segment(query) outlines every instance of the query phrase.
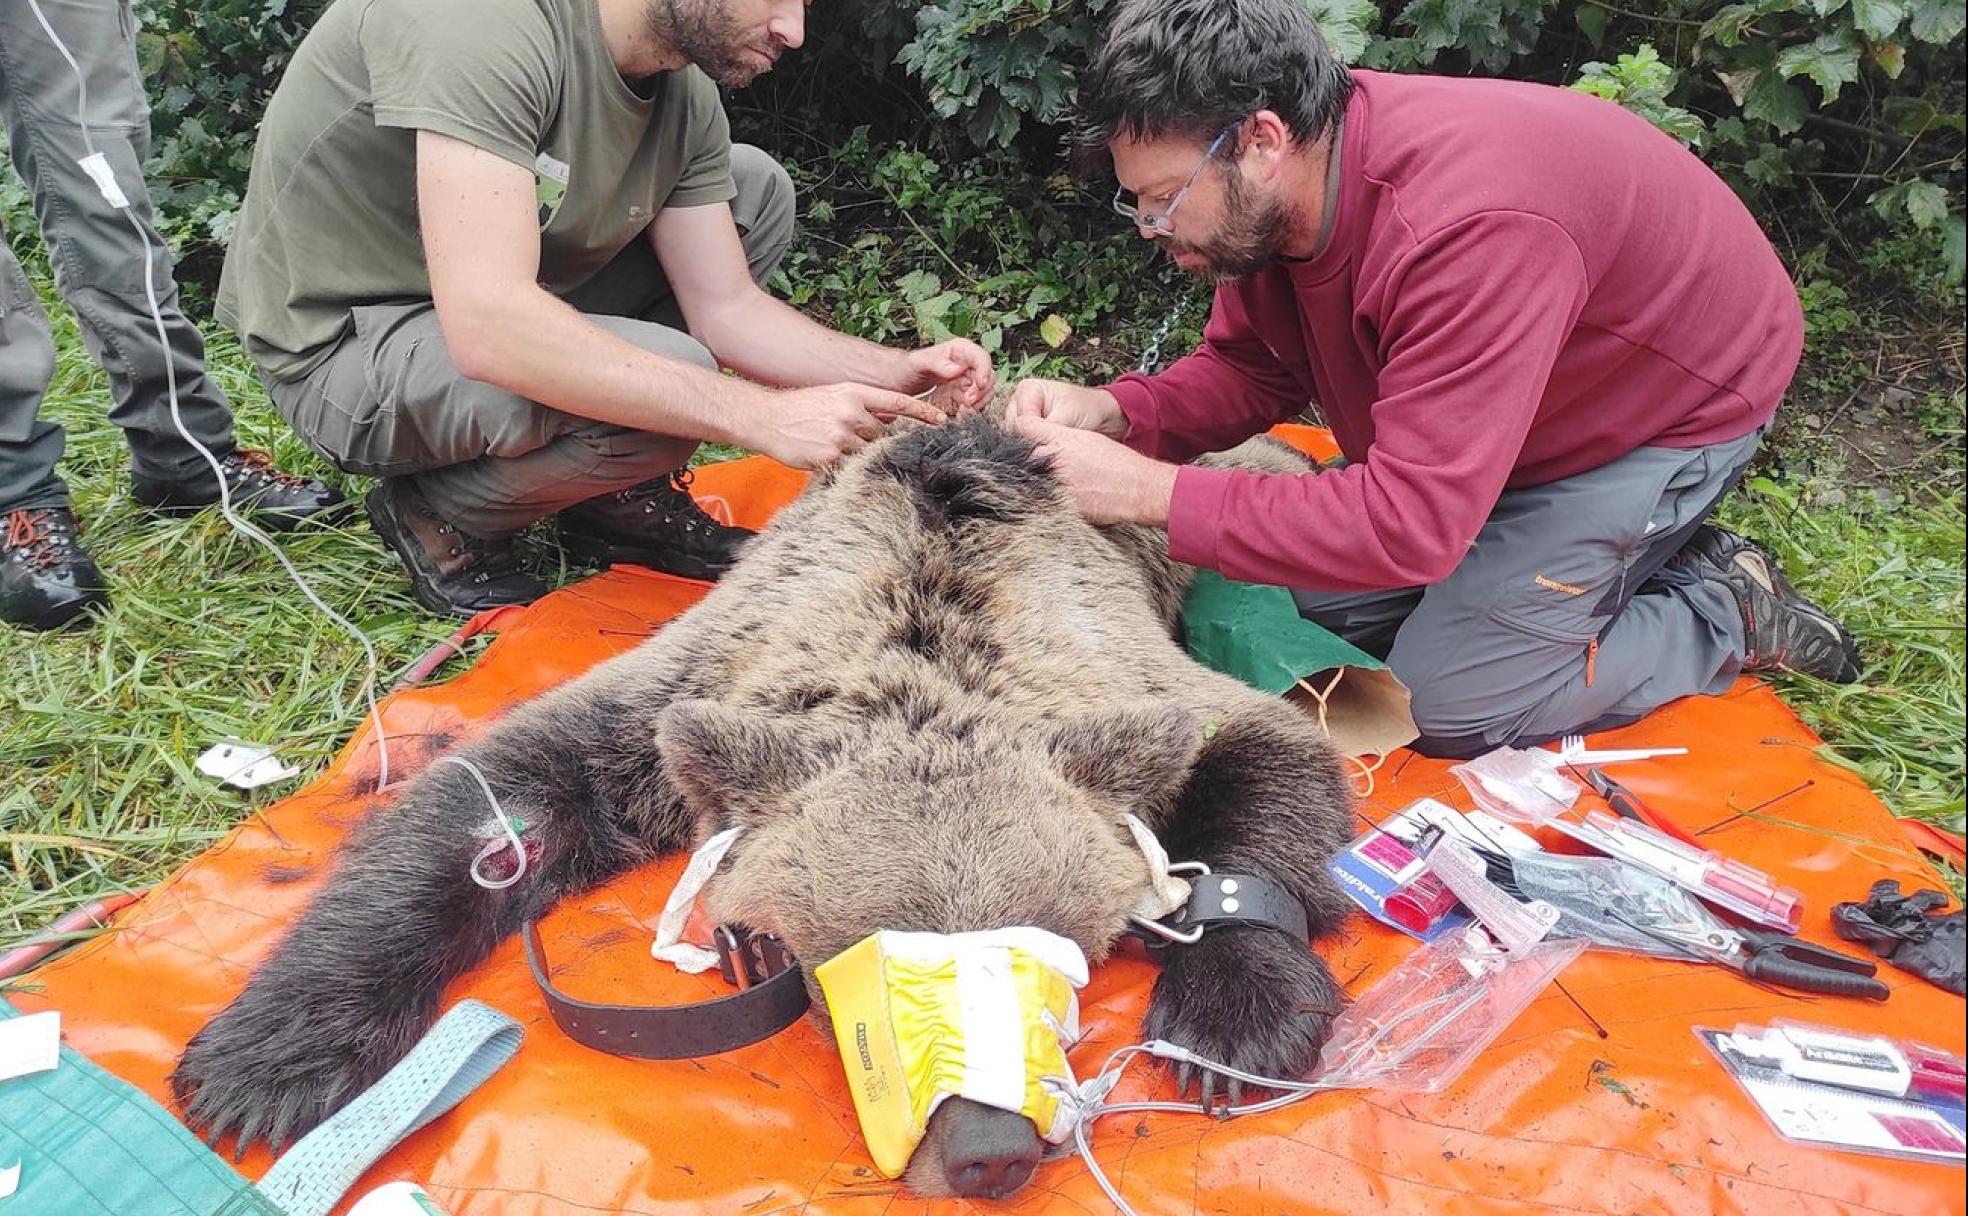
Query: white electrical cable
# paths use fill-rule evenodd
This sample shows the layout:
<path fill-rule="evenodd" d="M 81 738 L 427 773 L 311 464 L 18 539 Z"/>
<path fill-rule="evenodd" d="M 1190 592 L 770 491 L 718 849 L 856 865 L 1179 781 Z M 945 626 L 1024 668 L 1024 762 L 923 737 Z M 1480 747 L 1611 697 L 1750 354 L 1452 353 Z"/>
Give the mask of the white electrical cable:
<path fill-rule="evenodd" d="M 470 876 L 477 885 L 487 890 L 503 890 L 517 883 L 527 872 L 528 860 L 524 843 L 491 788 L 490 783 L 476 764 L 462 756 L 448 755 L 438 759 L 435 764 L 452 763 L 464 768 L 475 778 L 493 811 L 496 823 L 505 834 L 489 842 L 474 858 L 470 866 Z M 516 860 L 514 872 L 503 879 L 488 878 L 482 871 L 483 864 L 507 848 L 511 849 Z"/>
<path fill-rule="evenodd" d="M 1341 1081 L 1294 1081 L 1259 1077 L 1204 1058 L 1179 1046 L 1159 1039 L 1123 1047 L 1112 1053 L 1095 1079 L 1079 1089 L 1089 1101 L 1074 1124 L 1074 1148 L 1091 1177 L 1122 1216 L 1139 1216 L 1099 1165 L 1090 1143 L 1094 1123 L 1103 1117 L 1127 1113 L 1201 1114 L 1227 1118 L 1279 1109 L 1320 1092 L 1353 1087 Z M 1105 1100 L 1129 1065 L 1142 1055 L 1198 1065 L 1249 1084 L 1286 1091 L 1282 1096 L 1257 1103 L 1211 1108 L 1200 1102 L 1150 1101 L 1110 1103 Z"/>
<path fill-rule="evenodd" d="M 1079 1094 L 1083 1105 L 1074 1127 L 1074 1148 L 1091 1177 L 1122 1216 L 1139 1216 L 1101 1169 L 1091 1148 L 1092 1125 L 1101 1118 L 1128 1113 L 1202 1114 L 1221 1119 L 1266 1113 L 1286 1107 L 1319 1093 L 1370 1088 L 1395 1077 L 1403 1067 L 1429 1047 L 1436 1035 L 1479 1003 L 1484 993 L 1479 989 L 1454 1002 L 1454 990 L 1438 994 L 1406 1010 L 1357 1042 L 1346 1056 L 1325 1067 L 1318 1078 L 1304 1081 L 1260 1076 L 1202 1056 L 1182 1046 L 1160 1039 L 1118 1048 L 1089 1083 L 1076 1087 L 1058 1082 Z M 1197 1066 L 1245 1084 L 1280 1091 L 1279 1096 L 1257 1102 L 1213 1107 L 1197 1102 L 1149 1101 L 1110 1103 L 1105 1099 L 1117 1086 L 1128 1065 L 1143 1055 Z M 1405 1023 L 1453 1002 L 1455 1006 L 1390 1054 L 1381 1057 L 1381 1043 Z"/>
<path fill-rule="evenodd" d="M 110 205 L 122 213 L 145 247 L 144 278 L 146 296 L 164 361 L 171 418 L 181 437 L 197 451 L 212 471 L 219 485 L 221 514 L 235 530 L 268 548 L 306 598 L 324 615 L 358 641 L 365 655 L 366 673 L 362 691 L 376 733 L 378 752 L 378 790 L 389 785 L 388 742 L 375 690 L 379 677 L 379 662 L 374 646 L 362 630 L 323 601 L 273 539 L 233 510 L 229 485 L 217 457 L 191 434 L 182 420 L 174 365 L 155 283 L 155 259 L 158 252 L 145 228 L 130 210 L 130 202 L 116 183 L 112 168 L 94 145 L 88 117 L 86 76 L 36 0 L 27 0 L 37 20 L 74 75 L 78 92 L 78 124 L 87 155 L 80 163 Z"/>

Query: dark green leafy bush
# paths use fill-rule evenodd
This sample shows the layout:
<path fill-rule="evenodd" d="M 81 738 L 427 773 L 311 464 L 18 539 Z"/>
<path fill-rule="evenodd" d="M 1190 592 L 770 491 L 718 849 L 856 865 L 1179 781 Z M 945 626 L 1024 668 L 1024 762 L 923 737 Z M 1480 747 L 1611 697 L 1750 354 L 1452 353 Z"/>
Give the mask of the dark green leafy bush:
<path fill-rule="evenodd" d="M 1625 0 L 1420 0 L 1378 6 L 1367 0 L 1306 0 L 1342 58 L 1382 69 L 1505 74 L 1579 86 L 1630 107 L 1702 153 L 1765 211 L 1817 216 L 1827 227 L 1876 217 L 1927 242 L 1935 276 L 1960 282 L 1963 256 L 1963 0 Z M 1075 72 L 1113 0 L 934 0 L 920 4 L 828 0 L 810 13 L 815 35 L 796 72 L 806 73 L 800 113 L 788 105 L 784 70 L 752 93 L 832 147 L 867 120 L 868 82 L 910 100 L 920 121 L 879 132 L 939 155 L 1019 145 L 1028 161 L 1056 163 L 1058 128 L 1071 108 Z M 155 105 L 153 182 L 173 238 L 190 253 L 223 240 L 246 178 L 254 123 L 295 44 L 326 0 L 140 0 L 142 58 Z"/>

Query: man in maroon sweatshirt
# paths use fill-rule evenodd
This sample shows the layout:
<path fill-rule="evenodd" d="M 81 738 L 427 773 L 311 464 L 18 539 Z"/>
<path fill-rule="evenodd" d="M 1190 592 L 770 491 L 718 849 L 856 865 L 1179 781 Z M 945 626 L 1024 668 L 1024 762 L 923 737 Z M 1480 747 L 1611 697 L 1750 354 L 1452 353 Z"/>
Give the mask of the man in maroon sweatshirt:
<path fill-rule="evenodd" d="M 1016 387 L 1012 417 L 1049 454 L 1089 519 L 1165 525 L 1172 557 L 1243 580 L 1291 587 L 1303 613 L 1386 660 L 1412 690 L 1423 750 L 1455 756 L 1623 724 L 1680 695 L 1722 691 L 1739 671 L 1781 667 L 1844 683 L 1859 677 L 1856 645 L 1829 615 L 1796 594 L 1766 552 L 1703 521 L 1751 458 L 1802 353 L 1802 315 L 1787 272 L 1744 205 L 1699 159 L 1621 107 L 1572 91 L 1525 83 L 1348 71 L 1330 56 L 1300 0 L 1121 0 L 1079 88 L 1089 147 L 1108 154 L 1121 187 L 1115 207 L 1184 268 L 1218 285 L 1202 346 L 1158 375 L 1129 375 L 1101 389 L 1033 379 Z M 1345 455 L 1344 466 L 1299 476 L 1204 470 L 1181 463 L 1292 418 L 1316 401 Z"/>

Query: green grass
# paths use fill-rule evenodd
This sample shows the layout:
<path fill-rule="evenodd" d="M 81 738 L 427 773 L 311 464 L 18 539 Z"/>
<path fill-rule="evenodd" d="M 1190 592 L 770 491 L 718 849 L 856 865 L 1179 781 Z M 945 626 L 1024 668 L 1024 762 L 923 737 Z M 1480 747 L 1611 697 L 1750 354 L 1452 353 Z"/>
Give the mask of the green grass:
<path fill-rule="evenodd" d="M 1823 472 L 1802 483 L 1755 475 L 1723 505 L 1723 519 L 1776 553 L 1798 589 L 1831 609 L 1862 641 L 1868 670 L 1862 683 L 1841 687 L 1799 677 L 1779 677 L 1782 693 L 1831 745 L 1828 755 L 1861 773 L 1894 811 L 1961 832 L 1964 818 L 1964 683 L 1968 681 L 1968 634 L 1964 630 L 1964 501 L 1958 476 L 1939 478 L 1940 486 L 1865 489 L 1848 493 L 1836 485 L 1838 479 Z"/>
<path fill-rule="evenodd" d="M 318 770 L 365 713 L 360 689 L 366 665 L 359 646 L 309 606 L 273 557 L 210 511 L 189 520 L 152 518 L 131 503 L 122 434 L 104 421 L 106 382 L 84 353 L 64 310 L 50 309 L 57 319 L 60 359 L 45 411 L 69 430 L 63 467 L 89 547 L 111 582 L 114 606 L 100 625 L 86 632 L 39 636 L 0 625 L 0 868 L 0 944 L 99 894 L 148 886 L 290 784 L 250 796 L 212 782 L 191 767 L 200 752 L 223 737 L 273 743 L 288 760 Z M 283 547 L 325 601 L 363 628 L 378 649 L 383 685 L 454 627 L 417 607 L 393 558 L 360 522 L 283 539 Z M 210 350 L 210 372 L 234 399 L 241 443 L 273 449 L 288 470 L 327 473 L 272 413 L 237 348 L 221 339 Z"/>
<path fill-rule="evenodd" d="M 209 513 L 191 520 L 149 519 L 130 503 L 121 435 L 103 421 L 106 387 L 62 309 L 51 305 L 58 326 L 59 366 L 46 409 L 70 431 L 65 471 L 92 550 L 113 583 L 114 608 L 93 631 L 51 636 L 0 630 L 0 948 L 96 896 L 152 884 L 293 783 L 248 796 L 214 784 L 191 768 L 198 753 L 223 737 L 274 743 L 284 757 L 316 772 L 361 720 L 363 660 L 358 646 L 305 603 L 273 558 Z M 1838 498 L 1825 489 L 1837 479 L 1821 471 L 1809 482 L 1756 479 L 1727 508 L 1728 519 L 1773 546 L 1801 586 L 1848 619 L 1870 644 L 1872 679 L 1848 690 L 1787 679 L 1785 693 L 1897 811 L 1960 828 L 1963 802 L 1963 501 L 1957 469 L 1884 503 L 1868 492 Z M 282 541 L 321 595 L 370 634 L 381 656 L 383 685 L 456 627 L 416 607 L 395 561 L 360 523 Z M 211 373 L 233 398 L 242 442 L 272 449 L 287 468 L 336 478 L 274 416 L 237 346 L 220 336 L 209 351 Z M 1957 400 L 1935 426 L 1941 435 L 1960 426 Z"/>

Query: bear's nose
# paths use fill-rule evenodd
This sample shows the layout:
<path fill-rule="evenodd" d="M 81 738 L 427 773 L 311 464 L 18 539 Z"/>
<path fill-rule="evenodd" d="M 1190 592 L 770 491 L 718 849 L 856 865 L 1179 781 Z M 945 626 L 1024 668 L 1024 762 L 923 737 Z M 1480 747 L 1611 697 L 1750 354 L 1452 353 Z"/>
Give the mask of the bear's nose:
<path fill-rule="evenodd" d="M 955 1195 L 966 1197 L 1000 1199 L 1015 1192 L 1029 1181 L 1039 1157 L 1035 1147 L 1030 1153 L 1017 1151 L 981 1155 L 949 1163 L 947 1170 L 947 1179 Z"/>
<path fill-rule="evenodd" d="M 999 1199 L 1010 1195 L 1030 1181 L 1044 1147 L 1031 1120 L 1017 1113 L 983 1105 L 967 1099 L 951 1097 L 938 1109 L 938 1128 L 945 1178 L 953 1194 L 966 1197 Z"/>

